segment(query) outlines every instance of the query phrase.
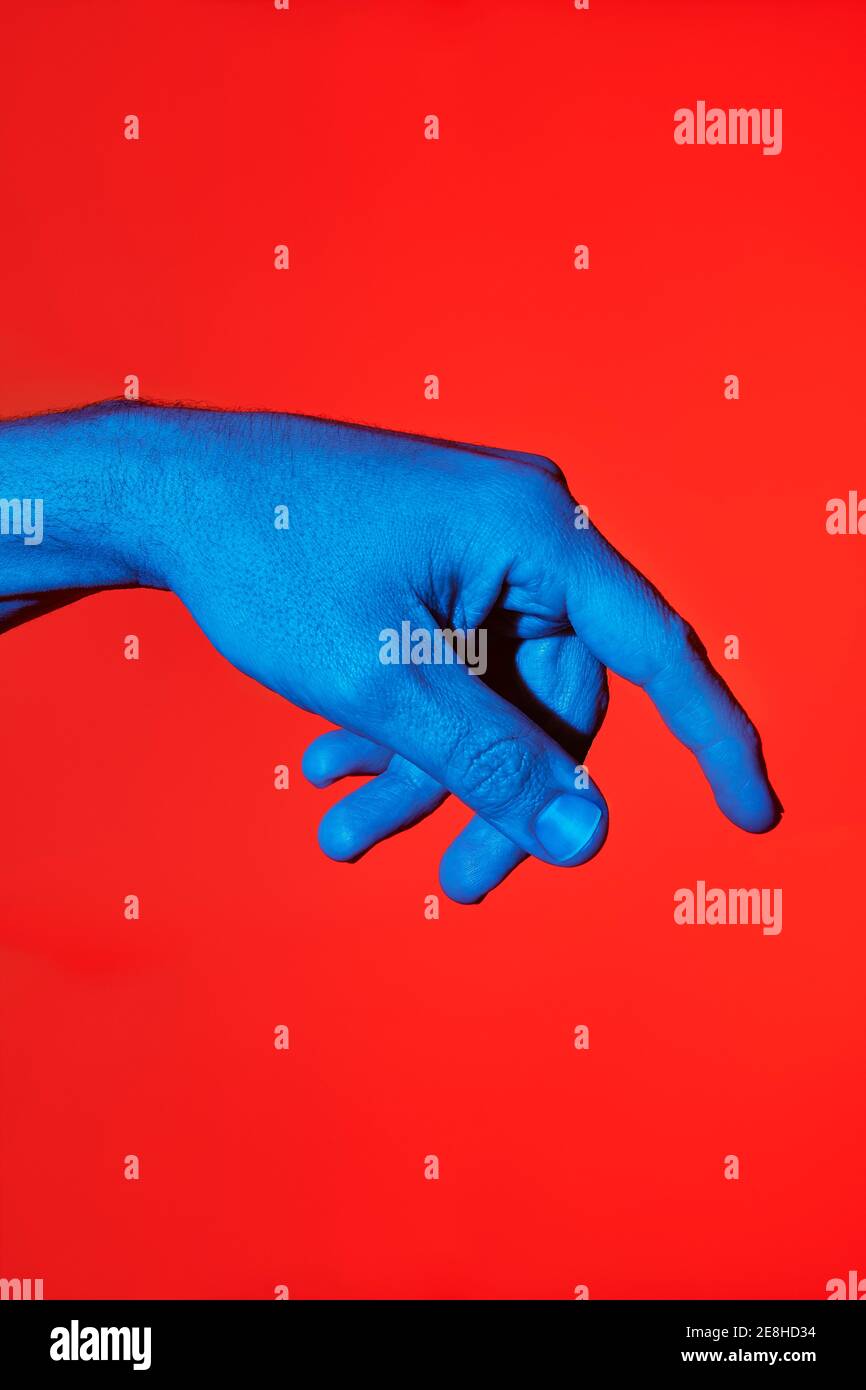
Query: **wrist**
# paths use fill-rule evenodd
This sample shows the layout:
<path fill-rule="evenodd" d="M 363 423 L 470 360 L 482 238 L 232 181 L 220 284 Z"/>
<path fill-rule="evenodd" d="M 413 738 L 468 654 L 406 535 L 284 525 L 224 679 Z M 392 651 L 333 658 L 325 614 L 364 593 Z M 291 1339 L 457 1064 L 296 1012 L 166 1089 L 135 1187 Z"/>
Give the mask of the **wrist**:
<path fill-rule="evenodd" d="M 132 403 L 104 403 L 79 410 L 0 423 L 0 596 L 49 594 L 61 590 L 164 583 L 159 544 L 147 544 L 151 534 L 169 539 L 170 527 L 155 524 L 169 492 L 158 420 L 160 412 Z"/>

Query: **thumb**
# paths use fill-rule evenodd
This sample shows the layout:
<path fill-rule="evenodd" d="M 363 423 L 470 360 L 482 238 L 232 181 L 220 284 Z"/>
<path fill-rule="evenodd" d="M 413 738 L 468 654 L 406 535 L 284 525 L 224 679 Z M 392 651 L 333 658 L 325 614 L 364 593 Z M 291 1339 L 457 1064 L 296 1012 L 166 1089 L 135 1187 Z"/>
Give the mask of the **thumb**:
<path fill-rule="evenodd" d="M 584 770 L 565 750 L 521 711 L 469 673 L 465 665 L 438 665 L 389 667 L 387 685 L 373 715 L 350 721 L 358 732 L 388 746 L 441 782 L 456 796 L 528 853 L 553 864 L 572 866 L 585 862 L 601 848 L 608 830 L 608 811 L 603 796 Z"/>

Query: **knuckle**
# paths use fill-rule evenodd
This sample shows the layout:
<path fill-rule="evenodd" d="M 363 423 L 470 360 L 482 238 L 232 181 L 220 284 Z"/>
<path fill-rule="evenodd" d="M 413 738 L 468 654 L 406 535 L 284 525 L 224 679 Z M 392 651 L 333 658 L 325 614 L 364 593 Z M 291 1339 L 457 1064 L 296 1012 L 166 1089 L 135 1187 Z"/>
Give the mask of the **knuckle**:
<path fill-rule="evenodd" d="M 668 665 L 701 651 L 701 644 L 696 632 L 689 623 L 674 610 L 670 610 L 664 613 L 665 637 L 665 644 L 669 657 Z"/>
<path fill-rule="evenodd" d="M 746 715 L 744 717 L 744 722 L 742 734 L 742 740 L 748 753 L 755 758 L 761 755 L 762 747 L 761 738 L 757 728 Z"/>
<path fill-rule="evenodd" d="M 567 488 L 564 476 L 558 468 L 554 465 L 549 469 L 534 464 L 522 469 L 523 484 L 534 497 L 549 504 L 562 497 Z"/>
<path fill-rule="evenodd" d="M 516 736 L 503 736 L 486 741 L 470 738 L 462 740 L 454 759 L 454 766 L 462 789 L 475 806 L 492 814 L 508 809 L 525 796 L 533 782 L 533 761 L 532 753 L 526 742 Z"/>
<path fill-rule="evenodd" d="M 566 480 L 563 471 L 555 461 L 543 455 L 533 455 L 531 461 L 533 466 L 538 469 L 561 485 L 565 485 Z"/>
<path fill-rule="evenodd" d="M 500 489 L 500 513 L 515 544 L 521 542 L 525 545 L 527 536 L 532 535 L 543 538 L 553 535 L 563 537 L 571 532 L 573 521 L 573 505 L 566 484 L 540 468 L 522 463 L 519 468 L 502 475 Z"/>
<path fill-rule="evenodd" d="M 534 470 L 531 476 L 531 484 L 527 491 L 528 511 L 530 518 L 546 530 L 552 526 L 556 531 L 571 534 L 574 524 L 574 502 L 564 477 L 554 477 L 544 472 Z"/>
<path fill-rule="evenodd" d="M 610 703 L 610 693 L 606 670 L 602 667 L 597 687 L 594 710 L 594 718 L 595 728 L 599 727 L 606 717 Z"/>

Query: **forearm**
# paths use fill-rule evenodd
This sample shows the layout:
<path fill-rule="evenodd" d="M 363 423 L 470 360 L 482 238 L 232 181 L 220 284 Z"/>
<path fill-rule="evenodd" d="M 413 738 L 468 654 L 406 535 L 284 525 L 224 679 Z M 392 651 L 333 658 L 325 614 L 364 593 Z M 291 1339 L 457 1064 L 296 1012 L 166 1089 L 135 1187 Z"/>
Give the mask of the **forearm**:
<path fill-rule="evenodd" d="M 60 414 L 40 416 L 0 423 L 0 598 L 8 603 L 10 596 L 29 597 L 36 612 L 43 607 L 41 598 L 75 589 L 139 583 L 135 554 L 136 538 L 130 499 L 140 473 L 143 451 L 140 443 L 130 448 L 129 414 L 122 406 L 108 404 Z"/>

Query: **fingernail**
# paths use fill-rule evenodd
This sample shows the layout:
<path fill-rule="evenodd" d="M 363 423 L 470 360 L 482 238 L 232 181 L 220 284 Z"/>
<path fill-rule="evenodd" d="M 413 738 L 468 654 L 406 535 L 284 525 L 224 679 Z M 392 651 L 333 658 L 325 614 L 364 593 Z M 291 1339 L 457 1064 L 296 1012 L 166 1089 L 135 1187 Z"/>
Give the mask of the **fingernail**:
<path fill-rule="evenodd" d="M 539 840 L 551 857 L 560 862 L 566 862 L 578 854 L 589 842 L 601 819 L 602 813 L 597 804 L 587 798 L 563 793 L 546 807 L 538 817 L 535 828 Z"/>

